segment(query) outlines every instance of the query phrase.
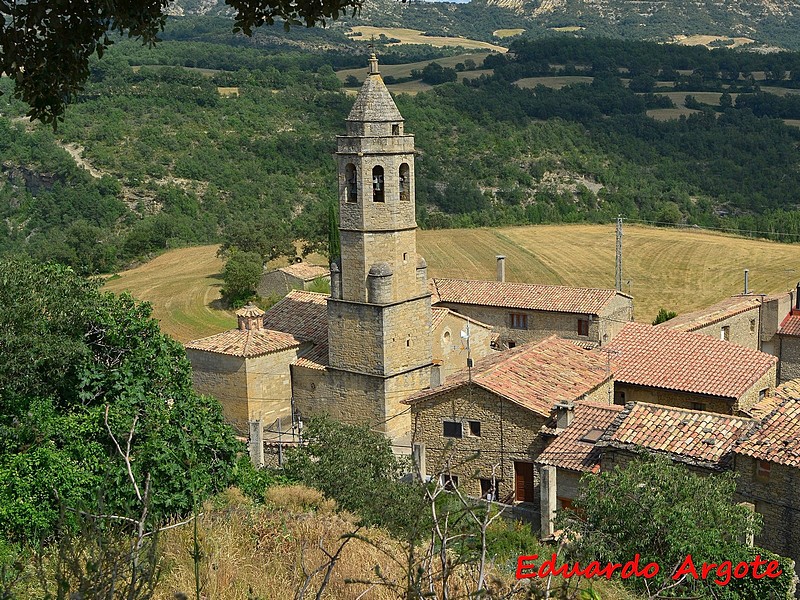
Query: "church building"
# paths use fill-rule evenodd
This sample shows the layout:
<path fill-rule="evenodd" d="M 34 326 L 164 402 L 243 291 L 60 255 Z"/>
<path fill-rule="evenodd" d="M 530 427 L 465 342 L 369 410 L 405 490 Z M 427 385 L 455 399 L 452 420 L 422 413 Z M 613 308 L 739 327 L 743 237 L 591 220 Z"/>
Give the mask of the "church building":
<path fill-rule="evenodd" d="M 369 60 L 369 72 L 346 121 L 346 134 L 337 138 L 341 258 L 331 265 L 331 295 L 294 291 L 259 318 L 256 336 L 248 325 L 253 308 L 246 309 L 240 317 L 240 328 L 186 344 L 198 391 L 216 395 L 240 432 L 248 429 L 243 420 L 263 419 L 266 424 L 290 414 L 305 416 L 324 413 L 341 421 L 367 423 L 397 440 L 410 432 L 410 408 L 400 402 L 437 382 L 447 373 L 466 367 L 467 358 L 477 359 L 490 353 L 491 327 L 445 308 L 432 309 L 425 259 L 417 254 L 414 179 L 414 137 L 404 131 L 404 121 L 381 78 L 375 55 Z M 237 381 L 239 393 L 231 391 L 230 381 Z M 244 340 L 258 337 L 257 347 Z"/>

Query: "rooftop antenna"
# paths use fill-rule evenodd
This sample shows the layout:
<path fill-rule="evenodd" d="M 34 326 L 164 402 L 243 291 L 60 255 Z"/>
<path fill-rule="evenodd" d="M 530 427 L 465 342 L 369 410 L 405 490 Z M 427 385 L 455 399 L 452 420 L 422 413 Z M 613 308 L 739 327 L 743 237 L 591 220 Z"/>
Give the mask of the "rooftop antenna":
<path fill-rule="evenodd" d="M 471 372 L 473 364 L 471 357 L 470 336 L 470 320 L 468 317 L 467 319 L 466 327 L 460 333 L 462 340 L 464 340 L 465 347 L 467 351 L 467 356 L 468 378 L 471 384 Z"/>

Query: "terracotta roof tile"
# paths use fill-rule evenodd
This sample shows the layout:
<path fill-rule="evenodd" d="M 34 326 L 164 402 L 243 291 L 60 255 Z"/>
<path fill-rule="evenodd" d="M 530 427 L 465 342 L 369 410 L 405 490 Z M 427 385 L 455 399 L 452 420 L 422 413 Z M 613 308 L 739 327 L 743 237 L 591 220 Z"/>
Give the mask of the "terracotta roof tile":
<path fill-rule="evenodd" d="M 683 331 L 693 331 L 722 321 L 726 319 L 750 310 L 758 309 L 761 303 L 759 296 L 749 295 L 737 295 L 723 300 L 708 307 L 689 313 L 683 314 L 658 325 L 658 327 Z"/>
<path fill-rule="evenodd" d="M 290 265 L 276 269 L 282 272 L 305 281 L 311 281 L 321 277 L 325 277 L 330 275 L 329 269 L 325 267 L 303 262 Z"/>
<path fill-rule="evenodd" d="M 329 365 L 328 352 L 328 345 L 326 341 L 313 346 L 311 350 L 300 357 L 294 362 L 295 365 L 310 369 L 319 370 L 323 370 Z"/>
<path fill-rule="evenodd" d="M 796 314 L 794 309 L 782 322 L 777 333 L 783 335 L 800 337 L 800 314 Z"/>
<path fill-rule="evenodd" d="M 327 299 L 329 295 L 299 290 L 293 290 L 268 310 L 264 316 L 264 326 L 271 329 L 292 334 L 299 339 L 316 343 L 327 342 L 328 337 L 327 324 Z"/>
<path fill-rule="evenodd" d="M 613 352 L 615 368 L 615 380 L 622 383 L 737 399 L 776 364 L 778 358 L 764 353 L 698 333 L 677 331 L 638 323 L 627 323 L 606 348 Z"/>
<path fill-rule="evenodd" d="M 577 288 L 560 286 L 491 281 L 434 278 L 431 282 L 434 301 L 487 306 L 585 314 L 599 314 L 603 309 L 619 292 L 612 289 Z"/>
<path fill-rule="evenodd" d="M 794 467 L 800 467 L 800 380 L 792 380 L 776 388 L 776 395 L 781 401 L 775 409 L 764 417 L 754 431 L 737 445 L 734 451 L 739 454 L 750 456 L 757 459 L 769 461 Z"/>
<path fill-rule="evenodd" d="M 249 303 L 238 310 L 237 310 L 235 314 L 240 317 L 249 317 L 249 318 L 262 316 L 265 312 L 259 308 L 259 307 L 251 303 Z"/>
<path fill-rule="evenodd" d="M 751 419 L 645 403 L 628 403 L 597 445 L 632 450 L 639 448 L 668 455 L 673 459 L 718 470 L 727 462 L 730 452 L 738 439 L 755 426 L 755 421 Z"/>
<path fill-rule="evenodd" d="M 580 472 L 591 472 L 597 470 L 599 453 L 595 446 L 595 441 L 583 441 L 590 431 L 605 431 L 624 408 L 620 406 L 606 405 L 589 402 L 576 402 L 574 418 L 567 428 L 561 431 L 552 430 L 558 437 L 552 441 L 540 455 L 536 462 L 543 464 Z"/>
<path fill-rule="evenodd" d="M 553 336 L 539 342 L 520 346 L 512 350 L 497 352 L 477 361 L 472 370 L 472 383 L 510 400 L 541 415 L 548 416 L 552 405 L 558 402 L 578 400 L 606 381 L 606 357 L 601 353 L 583 349 L 557 337 Z M 413 404 L 469 383 L 469 372 L 465 370 L 453 375 L 440 386 L 420 392 L 403 402 Z"/>
<path fill-rule="evenodd" d="M 287 333 L 267 329 L 255 330 L 247 330 L 233 329 L 218 334 L 187 343 L 186 348 L 239 357 L 249 358 L 300 346 L 302 341 Z"/>

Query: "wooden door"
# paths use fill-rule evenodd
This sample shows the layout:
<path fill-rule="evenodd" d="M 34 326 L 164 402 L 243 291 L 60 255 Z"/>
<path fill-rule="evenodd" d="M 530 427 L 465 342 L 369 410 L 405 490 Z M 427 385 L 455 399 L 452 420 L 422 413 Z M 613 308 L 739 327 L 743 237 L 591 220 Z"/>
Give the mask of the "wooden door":
<path fill-rule="evenodd" d="M 514 461 L 515 475 L 515 499 L 519 502 L 534 502 L 534 475 L 532 463 L 520 462 Z"/>

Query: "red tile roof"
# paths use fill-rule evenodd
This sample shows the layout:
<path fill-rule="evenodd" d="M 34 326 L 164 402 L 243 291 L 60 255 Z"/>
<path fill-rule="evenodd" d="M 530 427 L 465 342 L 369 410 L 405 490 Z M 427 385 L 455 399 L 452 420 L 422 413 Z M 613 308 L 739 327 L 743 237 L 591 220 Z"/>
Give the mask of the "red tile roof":
<path fill-rule="evenodd" d="M 792 380 L 776 388 L 776 397 L 781 399 L 780 403 L 774 410 L 764 417 L 755 430 L 738 444 L 734 450 L 736 453 L 793 467 L 800 467 L 800 381 Z"/>
<path fill-rule="evenodd" d="M 304 281 L 311 281 L 318 278 L 331 275 L 329 269 L 321 266 L 315 265 L 308 263 L 303 262 L 297 263 L 276 269 L 289 275 L 303 280 Z"/>
<path fill-rule="evenodd" d="M 800 337 L 800 315 L 796 310 L 792 310 L 782 322 L 777 333 L 786 336 L 795 336 Z"/>
<path fill-rule="evenodd" d="M 539 342 L 520 346 L 511 350 L 494 353 L 476 362 L 471 375 L 473 384 L 510 400 L 541 415 L 549 416 L 551 407 L 557 402 L 578 400 L 608 379 L 606 371 L 606 357 L 601 353 L 583 349 L 567 341 L 552 336 Z M 469 383 L 469 371 L 463 370 L 450 377 L 440 386 L 420 392 L 403 402 L 409 404 L 415 404 Z"/>
<path fill-rule="evenodd" d="M 301 367 L 317 370 L 323 370 L 329 365 L 328 352 L 329 349 L 327 341 L 314 345 L 312 349 L 297 359 L 294 364 Z"/>
<path fill-rule="evenodd" d="M 560 286 L 477 280 L 467 280 L 434 278 L 431 283 L 434 302 L 465 304 L 534 310 L 583 314 L 599 314 L 616 295 L 628 296 L 612 289 L 577 288 Z"/>
<path fill-rule="evenodd" d="M 737 295 L 723 300 L 708 307 L 690 313 L 682 314 L 659 325 L 658 327 L 683 331 L 694 331 L 714 324 L 749 310 L 757 310 L 761 303 L 760 297 L 752 295 Z"/>
<path fill-rule="evenodd" d="M 287 333 L 267 329 L 255 330 L 245 330 L 234 329 L 187 343 L 186 348 L 239 357 L 249 358 L 263 355 L 300 346 L 302 341 Z"/>
<path fill-rule="evenodd" d="M 328 295 L 300 290 L 293 290 L 268 310 L 264 316 L 264 326 L 268 328 L 289 333 L 300 339 L 316 343 L 327 342 L 328 337 L 327 304 Z"/>
<path fill-rule="evenodd" d="M 667 454 L 674 460 L 714 469 L 721 469 L 729 458 L 729 453 L 739 438 L 753 428 L 755 421 L 751 419 L 645 403 L 628 403 L 598 444 L 599 448 L 606 446 L 629 450 L 643 448 L 651 452 Z"/>
<path fill-rule="evenodd" d="M 612 352 L 615 365 L 615 380 L 624 383 L 736 399 L 740 397 L 777 363 L 776 357 L 729 342 L 696 333 L 676 331 L 639 323 L 627 323 L 605 349 Z"/>
<path fill-rule="evenodd" d="M 624 407 L 612 405 L 607 405 L 590 402 L 576 402 L 574 418 L 568 427 L 560 432 L 556 432 L 557 438 L 548 445 L 538 458 L 537 462 L 543 464 L 580 472 L 592 472 L 597 470 L 599 453 L 595 446 L 595 441 L 583 441 L 590 431 L 605 431 Z"/>

